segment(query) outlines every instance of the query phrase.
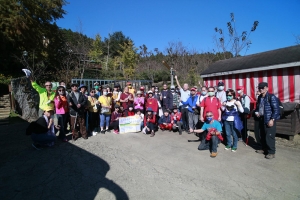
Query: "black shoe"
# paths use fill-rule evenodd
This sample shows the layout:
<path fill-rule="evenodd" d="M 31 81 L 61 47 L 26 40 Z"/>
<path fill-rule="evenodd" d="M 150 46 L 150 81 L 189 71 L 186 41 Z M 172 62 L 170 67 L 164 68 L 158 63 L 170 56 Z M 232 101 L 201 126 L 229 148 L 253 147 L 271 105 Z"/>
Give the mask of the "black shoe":
<path fill-rule="evenodd" d="M 105 134 L 105 130 L 101 130 L 100 133 Z"/>
<path fill-rule="evenodd" d="M 275 154 L 269 154 L 264 157 L 267 159 L 271 159 L 275 158 Z"/>
<path fill-rule="evenodd" d="M 108 129 L 106 129 L 105 132 L 112 132 Z"/>
<path fill-rule="evenodd" d="M 41 150 L 42 148 L 42 146 L 41 145 L 32 143 L 32 147 L 36 149 L 37 150 Z"/>

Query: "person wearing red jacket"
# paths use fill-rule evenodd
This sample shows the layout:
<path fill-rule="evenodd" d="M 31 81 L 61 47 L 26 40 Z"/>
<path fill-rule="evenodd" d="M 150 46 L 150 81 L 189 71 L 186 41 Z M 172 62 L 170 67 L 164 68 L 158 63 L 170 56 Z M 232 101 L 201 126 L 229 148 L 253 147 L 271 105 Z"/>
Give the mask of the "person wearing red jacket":
<path fill-rule="evenodd" d="M 133 116 L 135 115 L 134 108 L 134 107 L 132 104 L 128 106 L 128 110 L 125 110 L 124 113 L 124 117 Z"/>
<path fill-rule="evenodd" d="M 145 106 L 147 109 L 150 108 L 153 110 L 153 114 L 156 115 L 157 115 L 158 111 L 158 104 L 157 100 L 153 97 L 153 93 L 150 89 L 150 91 L 148 91 L 148 98 L 146 104 L 146 106 Z"/>
<path fill-rule="evenodd" d="M 147 107 L 146 114 L 144 120 L 144 126 L 146 130 L 146 134 L 150 134 L 150 137 L 154 137 L 155 136 L 156 122 L 156 116 L 155 116 L 152 108 L 150 106 L 148 109 Z"/>
<path fill-rule="evenodd" d="M 173 124 L 171 123 L 172 121 L 171 114 L 170 116 L 169 110 L 165 109 L 164 112 L 163 116 L 160 117 L 158 121 L 159 127 L 162 131 L 167 130 L 171 131 L 172 129 Z"/>
<path fill-rule="evenodd" d="M 177 131 L 178 129 L 179 135 L 182 135 L 182 127 L 181 114 L 182 113 L 178 112 L 178 109 L 175 105 L 173 108 L 173 113 L 171 115 L 172 122 L 171 122 L 173 126 L 172 127 L 173 131 Z"/>

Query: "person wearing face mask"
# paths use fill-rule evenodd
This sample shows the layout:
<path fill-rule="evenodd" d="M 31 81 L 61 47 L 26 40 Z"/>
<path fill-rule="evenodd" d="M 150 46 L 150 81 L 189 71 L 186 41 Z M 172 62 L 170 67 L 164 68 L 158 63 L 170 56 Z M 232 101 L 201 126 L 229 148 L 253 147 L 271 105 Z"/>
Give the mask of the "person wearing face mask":
<path fill-rule="evenodd" d="M 189 126 L 190 130 L 189 130 L 188 134 L 192 133 L 196 127 L 197 124 L 199 120 L 199 112 L 196 104 L 198 100 L 199 97 L 196 94 L 196 90 L 195 88 L 191 88 L 191 94 L 187 101 L 182 101 L 180 102 L 184 105 L 188 105 L 188 109 L 189 113 L 188 112 Z"/>
<path fill-rule="evenodd" d="M 224 90 L 224 82 L 220 81 L 218 84 L 217 89 L 216 96 L 221 102 L 221 104 L 227 100 L 226 97 L 226 92 Z"/>
<path fill-rule="evenodd" d="M 82 93 L 84 98 L 86 98 L 86 102 L 88 102 L 87 86 L 86 86 L 83 84 L 81 84 L 79 88 L 80 93 Z M 88 106 L 87 103 L 84 109 L 84 111 L 85 121 L 88 122 L 89 120 Z M 86 124 L 87 132 L 89 131 L 89 125 L 88 123 Z"/>
<path fill-rule="evenodd" d="M 92 88 L 88 97 L 88 103 L 87 101 L 88 109 L 88 113 L 89 119 L 88 117 L 89 130 L 93 136 L 97 135 L 98 131 L 99 121 L 99 114 L 98 114 L 100 109 L 98 100 L 97 99 L 95 96 L 95 92 L 96 92 L 94 88 Z"/>
<path fill-rule="evenodd" d="M 247 125 L 247 118 L 250 112 L 250 104 L 251 100 L 249 96 L 244 93 L 244 88 L 243 86 L 239 86 L 238 88 L 237 86 L 238 99 L 241 103 L 244 110 L 244 112 L 242 113 L 240 113 L 240 117 L 243 123 L 243 128 L 241 132 L 241 140 L 244 140 L 247 144 L 247 130 L 248 132 Z"/>
<path fill-rule="evenodd" d="M 54 98 L 56 113 L 57 120 L 59 125 L 61 129 L 60 130 L 59 137 L 63 142 L 67 142 L 68 141 L 66 137 L 66 131 L 65 133 L 66 128 L 65 126 L 67 122 L 68 117 L 67 116 L 69 115 L 69 111 L 68 102 L 65 89 L 63 86 L 58 86 L 56 90 L 55 98 Z"/>
<path fill-rule="evenodd" d="M 237 151 L 238 133 L 240 133 L 243 127 L 243 125 L 239 115 L 239 112 L 243 114 L 244 110 L 240 102 L 241 101 L 236 101 L 235 91 L 229 88 L 226 92 L 227 101 L 223 103 L 222 108 L 223 112 L 222 119 L 224 123 L 226 136 L 227 140 L 227 144 L 225 148 L 225 150 L 230 150 L 230 148 L 232 152 L 236 152 Z M 231 135 L 233 138 L 233 143 L 232 145 L 232 140 Z"/>
<path fill-rule="evenodd" d="M 98 100 L 101 106 L 100 117 L 100 125 L 101 131 L 99 131 L 103 134 L 105 134 L 105 132 L 111 132 L 109 131 L 109 127 L 111 112 L 112 102 L 112 98 L 107 96 L 107 89 L 103 89 L 103 95 L 99 97 L 99 99 Z M 105 130 L 104 128 L 105 126 Z"/>
<path fill-rule="evenodd" d="M 211 111 L 207 111 L 206 114 L 206 120 L 201 129 L 194 130 L 195 133 L 202 133 L 200 138 L 202 138 L 201 141 L 200 145 L 198 146 L 198 150 L 210 150 L 211 154 L 210 153 L 210 157 L 215 158 L 217 155 L 217 148 L 220 141 L 223 141 L 222 132 L 222 127 L 219 121 L 215 120 L 214 119 L 213 112 Z"/>
<path fill-rule="evenodd" d="M 175 87 L 173 86 L 171 86 L 171 92 L 173 96 L 173 107 L 179 107 L 180 97 L 175 91 Z"/>
<path fill-rule="evenodd" d="M 205 118 L 204 113 L 208 112 L 206 111 L 211 111 L 213 114 L 214 120 L 218 120 L 220 123 L 221 119 L 221 105 L 222 105 L 220 101 L 216 96 L 215 98 L 215 91 L 214 87 L 210 86 L 208 89 L 208 97 L 203 98 L 203 99 L 200 104 L 201 109 L 200 112 L 200 120 L 203 122 L 205 122 Z"/>

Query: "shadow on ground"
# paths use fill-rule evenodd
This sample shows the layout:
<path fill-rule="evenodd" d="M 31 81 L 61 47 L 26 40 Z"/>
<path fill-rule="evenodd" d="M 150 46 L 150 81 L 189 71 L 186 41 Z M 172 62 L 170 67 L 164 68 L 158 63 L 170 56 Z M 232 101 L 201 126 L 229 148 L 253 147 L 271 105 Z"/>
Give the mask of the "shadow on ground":
<path fill-rule="evenodd" d="M 1 138 L 0 143 L 2 149 L 0 153 L 0 199 L 26 199 L 30 200 L 39 199 L 83 199 L 88 200 L 102 197 L 101 192 L 108 192 L 112 193 L 112 198 L 119 199 L 129 199 L 127 193 L 118 185 L 105 177 L 110 168 L 109 164 L 104 160 L 70 143 L 59 143 L 52 148 L 43 149 L 39 151 L 31 148 L 31 138 L 25 135 L 25 130 L 28 125 L 25 121 L 17 124 L 2 126 L 0 133 Z"/>

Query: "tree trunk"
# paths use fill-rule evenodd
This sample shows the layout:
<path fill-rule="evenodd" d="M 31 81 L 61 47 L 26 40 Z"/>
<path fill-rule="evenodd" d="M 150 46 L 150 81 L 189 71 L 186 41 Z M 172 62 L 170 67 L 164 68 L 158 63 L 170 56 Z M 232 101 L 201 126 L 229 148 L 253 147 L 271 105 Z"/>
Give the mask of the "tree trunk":
<path fill-rule="evenodd" d="M 28 78 L 24 77 L 21 78 L 11 79 L 12 90 L 14 97 L 18 104 L 21 110 L 22 118 L 25 120 L 29 121 L 29 122 L 37 120 L 38 116 L 39 96 L 37 92 L 32 88 L 31 83 Z"/>

